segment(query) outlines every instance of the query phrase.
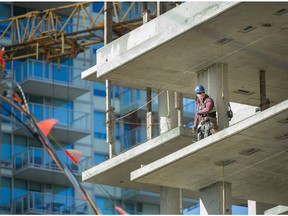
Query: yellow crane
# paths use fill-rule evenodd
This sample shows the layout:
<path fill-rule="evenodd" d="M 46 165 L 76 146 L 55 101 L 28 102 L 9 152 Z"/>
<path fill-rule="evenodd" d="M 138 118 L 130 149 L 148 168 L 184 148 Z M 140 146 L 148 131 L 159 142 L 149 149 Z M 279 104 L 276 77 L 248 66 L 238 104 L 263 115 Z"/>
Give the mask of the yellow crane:
<path fill-rule="evenodd" d="M 38 58 L 42 56 L 49 61 L 63 57 L 73 58 L 85 50 L 88 45 L 99 43 L 104 41 L 103 37 L 104 21 L 104 4 L 98 13 L 91 13 L 91 8 L 87 7 L 94 2 L 82 2 L 71 4 L 41 11 L 31 11 L 25 14 L 11 17 L 6 19 L 0 20 L 0 25 L 8 27 L 0 32 L 0 44 L 5 47 L 5 52 L 4 59 L 8 61 L 29 58 Z M 156 3 L 150 2 L 113 2 L 111 7 L 113 20 L 112 31 L 112 40 L 134 29 L 143 24 L 143 12 L 148 11 L 151 20 L 156 17 Z"/>

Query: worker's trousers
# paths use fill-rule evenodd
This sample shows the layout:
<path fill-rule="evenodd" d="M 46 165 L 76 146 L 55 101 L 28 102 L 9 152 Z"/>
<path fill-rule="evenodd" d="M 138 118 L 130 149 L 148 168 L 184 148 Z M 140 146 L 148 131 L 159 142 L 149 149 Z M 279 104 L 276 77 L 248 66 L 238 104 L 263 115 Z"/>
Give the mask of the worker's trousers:
<path fill-rule="evenodd" d="M 198 141 L 216 132 L 217 130 L 217 119 L 215 118 L 207 117 L 206 116 L 198 126 L 197 131 L 198 137 Z"/>

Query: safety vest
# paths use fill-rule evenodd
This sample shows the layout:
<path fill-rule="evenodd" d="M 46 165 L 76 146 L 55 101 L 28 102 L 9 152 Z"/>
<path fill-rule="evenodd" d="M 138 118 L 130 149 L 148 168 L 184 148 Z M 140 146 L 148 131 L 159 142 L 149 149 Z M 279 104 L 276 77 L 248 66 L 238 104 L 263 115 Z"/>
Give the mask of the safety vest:
<path fill-rule="evenodd" d="M 212 101 L 213 107 L 211 111 L 210 112 L 209 110 L 208 117 L 210 113 L 216 114 L 216 108 L 215 108 L 213 99 L 211 98 L 207 95 L 206 94 L 202 103 L 198 103 L 197 104 L 197 110 L 204 110 L 202 109 L 206 108 L 206 102 L 208 98 Z M 207 116 L 203 114 L 202 116 L 205 117 L 203 116 Z M 196 101 L 198 102 L 198 100 Z"/>

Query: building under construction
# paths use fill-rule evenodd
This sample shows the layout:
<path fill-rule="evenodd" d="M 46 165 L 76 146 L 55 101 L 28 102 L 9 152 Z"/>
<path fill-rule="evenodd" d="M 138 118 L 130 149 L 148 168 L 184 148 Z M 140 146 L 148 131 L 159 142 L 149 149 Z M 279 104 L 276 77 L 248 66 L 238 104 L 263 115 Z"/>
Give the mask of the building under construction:
<path fill-rule="evenodd" d="M 74 186 L 77 181 L 82 183 L 95 206 L 104 214 L 119 214 L 123 208 L 127 214 L 159 214 L 159 194 L 148 190 L 142 191 L 131 188 L 109 186 L 109 182 L 102 184 L 82 182 L 82 172 L 95 165 L 106 161 L 109 157 L 109 146 L 106 142 L 106 131 L 105 82 L 91 82 L 81 79 L 81 72 L 95 65 L 97 49 L 109 40 L 115 40 L 142 25 L 144 20 L 151 20 L 155 19 L 160 4 L 155 2 L 110 2 L 108 10 L 103 2 L 81 2 L 77 3 L 65 2 L 30 2 L 17 1 L 0 3 L 0 46 L 5 48 L 5 53 L 1 48 L 0 57 L 0 89 L 1 93 L 0 108 L 1 127 L 0 146 L 1 157 L 0 184 L 0 214 L 93 214 L 90 204 L 81 197 Z M 146 141 L 146 108 L 141 107 L 146 101 L 146 90 L 134 89 L 114 85 L 110 87 L 112 99 L 111 105 L 114 109 L 114 117 L 120 120 L 115 123 L 113 151 L 115 155 L 125 151 L 133 146 Z M 69 175 L 60 168 L 58 163 L 41 143 L 28 129 L 29 121 L 23 113 L 17 101 L 12 101 L 13 93 L 24 96 L 26 107 L 35 118 L 41 122 L 47 119 L 58 119 L 49 135 L 50 141 L 54 147 L 56 155 L 66 166 L 65 170 L 70 170 Z M 104 18 L 107 12 L 111 12 L 113 19 L 111 23 L 112 31 L 107 35 L 105 26 L 109 25 Z M 198 206 L 198 199 L 188 198 L 184 200 L 183 207 Z M 66 152 L 74 150 L 78 152 L 76 164 L 68 158 Z M 191 110 L 184 115 L 187 119 L 193 115 L 191 99 Z M 157 114 L 157 103 L 151 105 L 151 111 Z M 158 136 L 158 127 L 155 123 L 153 138 Z M 177 4 L 168 3 L 162 6 L 172 8 Z M 137 109 L 133 114 L 123 118 L 127 114 Z M 154 115 L 153 122 L 157 121 L 157 115 Z M 153 98 L 158 94 L 151 92 Z"/>
<path fill-rule="evenodd" d="M 82 72 L 82 79 L 106 82 L 107 140 L 109 147 L 109 159 L 89 169 L 82 173 L 82 181 L 160 193 L 160 214 L 182 214 L 184 197 L 199 199 L 200 205 L 200 214 L 232 214 L 232 204 L 247 205 L 249 214 L 283 214 L 288 210 L 287 188 L 288 172 L 287 168 L 288 132 L 288 62 L 287 58 L 288 42 L 288 2 L 187 2 L 180 4 L 175 4 L 173 9 L 158 7 L 157 18 L 150 20 L 143 17 L 144 25 L 114 40 L 111 38 L 112 22 L 109 3 L 106 3 L 104 34 L 105 44 L 97 52 L 96 65 Z M 111 85 L 125 86 L 147 91 L 147 104 L 150 104 L 152 92 L 158 95 L 157 121 L 159 125 L 159 135 L 155 136 L 153 132 L 155 112 L 148 105 L 146 117 L 147 141 L 120 154 L 115 155 L 114 126 L 115 119 L 113 113 L 114 108 L 111 104 L 110 91 Z M 206 86 L 206 93 L 214 99 L 217 111 L 219 132 L 197 142 L 189 127 L 184 127 L 182 97 L 195 98 L 194 89 L 197 84 Z M 229 123 L 227 114 L 229 101 L 254 107 L 252 112 L 248 116 L 244 109 L 237 112 L 239 118 Z"/>

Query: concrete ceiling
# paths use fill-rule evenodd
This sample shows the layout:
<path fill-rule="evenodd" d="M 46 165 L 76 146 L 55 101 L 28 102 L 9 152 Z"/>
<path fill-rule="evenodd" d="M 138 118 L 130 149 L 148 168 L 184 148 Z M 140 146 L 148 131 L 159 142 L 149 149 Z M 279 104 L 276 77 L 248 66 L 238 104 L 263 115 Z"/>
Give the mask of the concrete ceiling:
<path fill-rule="evenodd" d="M 288 13 L 274 15 L 282 9 L 288 9 L 288 2 L 250 2 L 236 3 L 206 19 L 205 9 L 197 11 L 202 3 L 187 2 L 155 19 L 117 40 L 102 48 L 97 56 L 97 66 L 93 68 L 87 73 L 82 73 L 83 79 L 96 80 L 110 79 L 114 84 L 143 89 L 147 87 L 166 89 L 182 92 L 188 97 L 194 97 L 193 93 L 196 83 L 197 72 L 216 62 L 228 63 L 229 72 L 229 93 L 230 101 L 256 106 L 260 105 L 259 86 L 259 70 L 266 70 L 266 86 L 267 96 L 273 105 L 287 99 L 288 91 L 288 60 L 287 56 L 288 44 Z M 155 26 L 155 31 L 159 31 L 158 39 L 162 29 L 165 35 L 165 29 L 178 24 L 180 29 L 182 24 L 197 16 L 203 20 L 199 23 L 191 23 L 188 30 L 182 31 L 164 41 L 159 41 L 147 50 L 146 35 L 153 34 L 149 31 Z M 121 40 L 127 43 L 126 47 L 135 45 L 133 49 L 120 51 L 118 55 L 110 55 L 116 48 L 121 46 Z M 194 8 L 196 12 L 187 17 L 180 10 L 184 8 Z M 224 38 L 233 40 L 222 45 L 216 43 Z M 152 38 L 148 43 L 153 44 L 156 39 Z M 240 91 L 248 91 L 248 94 L 236 93 Z M 102 54 L 107 62 L 103 63 Z M 129 60 L 124 60 L 129 53 Z M 141 45 L 141 36 L 144 40 Z"/>

